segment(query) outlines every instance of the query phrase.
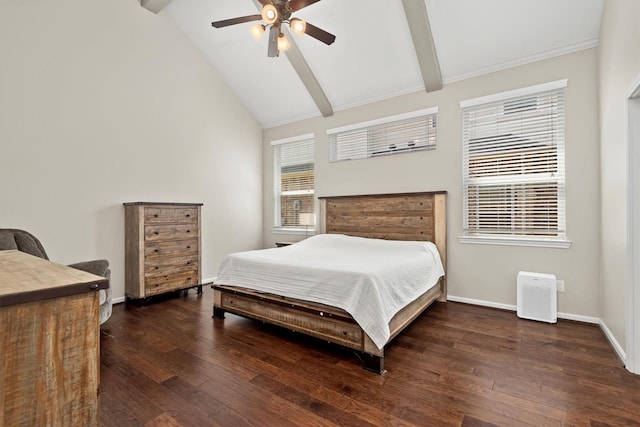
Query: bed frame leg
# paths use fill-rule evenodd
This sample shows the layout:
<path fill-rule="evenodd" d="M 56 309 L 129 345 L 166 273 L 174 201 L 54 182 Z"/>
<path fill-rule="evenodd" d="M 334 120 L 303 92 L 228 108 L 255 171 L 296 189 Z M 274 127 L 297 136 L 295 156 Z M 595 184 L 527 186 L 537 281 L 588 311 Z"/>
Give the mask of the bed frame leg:
<path fill-rule="evenodd" d="M 214 306 L 213 309 L 213 313 L 212 318 L 216 319 L 224 319 L 225 315 L 225 310 L 219 307 Z"/>
<path fill-rule="evenodd" d="M 361 361 L 365 370 L 381 375 L 385 373 L 384 364 L 384 356 L 377 356 L 362 352 L 359 352 L 355 354 Z"/>

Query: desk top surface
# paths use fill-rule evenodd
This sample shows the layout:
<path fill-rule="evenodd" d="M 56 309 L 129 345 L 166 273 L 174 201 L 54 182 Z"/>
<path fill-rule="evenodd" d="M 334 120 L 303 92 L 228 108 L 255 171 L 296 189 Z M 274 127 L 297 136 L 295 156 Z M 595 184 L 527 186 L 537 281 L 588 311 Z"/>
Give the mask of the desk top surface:
<path fill-rule="evenodd" d="M 15 250 L 0 251 L 0 307 L 65 296 L 88 292 L 96 292 L 100 289 L 105 289 L 109 287 L 109 281 L 102 277 L 40 258 Z"/>

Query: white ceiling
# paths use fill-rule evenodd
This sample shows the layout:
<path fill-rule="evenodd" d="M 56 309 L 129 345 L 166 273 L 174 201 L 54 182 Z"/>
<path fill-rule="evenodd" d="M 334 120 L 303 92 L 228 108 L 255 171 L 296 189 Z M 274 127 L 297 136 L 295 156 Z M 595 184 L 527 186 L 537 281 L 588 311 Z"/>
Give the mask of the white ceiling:
<path fill-rule="evenodd" d="M 444 84 L 550 57 L 572 52 L 597 45 L 604 0 L 425 0 L 434 42 Z M 401 0 L 322 0 L 293 14 L 337 36 L 335 43 L 328 46 L 309 36 L 291 35 L 333 107 L 337 111 L 406 93 L 425 90 L 422 76 Z M 267 36 L 256 42 L 248 31 L 253 22 L 217 29 L 210 26 L 213 21 L 260 13 L 253 0 L 174 0 L 164 9 L 201 51 L 258 122 L 265 128 L 322 115 L 286 56 L 282 54 L 277 58 L 267 58 Z"/>

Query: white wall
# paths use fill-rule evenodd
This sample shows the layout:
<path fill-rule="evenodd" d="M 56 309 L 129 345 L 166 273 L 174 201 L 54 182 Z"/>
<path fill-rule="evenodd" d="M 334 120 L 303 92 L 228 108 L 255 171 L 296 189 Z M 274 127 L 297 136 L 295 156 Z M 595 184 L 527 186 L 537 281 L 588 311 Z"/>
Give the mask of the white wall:
<path fill-rule="evenodd" d="M 640 77 L 640 3 L 636 0 L 606 0 L 604 9 L 601 30 L 599 51 L 600 141 L 602 204 L 602 292 L 601 317 L 622 347 L 626 346 L 625 306 L 626 302 L 625 288 L 626 284 L 627 206 L 627 193 L 628 189 L 627 174 L 626 105 L 629 92 Z"/>
<path fill-rule="evenodd" d="M 316 195 L 321 196 L 439 190 L 448 190 L 448 278 L 449 294 L 458 297 L 511 305 L 516 303 L 516 275 L 519 270 L 552 273 L 566 282 L 566 292 L 559 295 L 559 311 L 571 314 L 594 317 L 599 317 L 599 251 L 600 241 L 597 79 L 596 49 L 591 49 L 447 85 L 440 91 L 428 94 L 420 92 L 340 112 L 331 117 L 311 119 L 266 130 L 263 137 L 264 157 L 264 243 L 271 247 L 276 240 L 288 240 L 292 237 L 272 234 L 271 228 L 273 223 L 272 154 L 270 141 L 315 131 Z M 566 91 L 566 183 L 567 233 L 573 244 L 570 249 L 552 249 L 460 244 L 457 238 L 462 232 L 462 118 L 459 104 L 462 100 L 565 78 L 569 79 Z M 438 145 L 436 150 L 329 164 L 326 129 L 438 105 Z"/>
<path fill-rule="evenodd" d="M 63 0 L 49 1 L 0 1 L 0 227 L 26 229 L 39 237 L 53 262 L 69 263 L 98 258 L 110 260 L 114 297 L 124 296 L 124 212 L 122 203 L 132 201 L 203 202 L 203 277 L 213 277 L 223 256 L 232 251 L 256 248 L 262 244 L 261 128 L 187 39 L 167 17 L 149 12 L 134 1 Z"/>

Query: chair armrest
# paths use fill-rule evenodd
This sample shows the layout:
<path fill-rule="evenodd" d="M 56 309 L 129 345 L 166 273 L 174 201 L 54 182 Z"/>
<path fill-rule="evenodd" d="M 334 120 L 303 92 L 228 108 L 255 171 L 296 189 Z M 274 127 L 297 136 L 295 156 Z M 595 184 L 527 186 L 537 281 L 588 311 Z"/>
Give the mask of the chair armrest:
<path fill-rule="evenodd" d="M 109 279 L 110 275 L 109 262 L 106 260 L 93 260 L 95 261 L 90 261 L 75 263 L 68 266 L 77 269 L 100 276 Z"/>

